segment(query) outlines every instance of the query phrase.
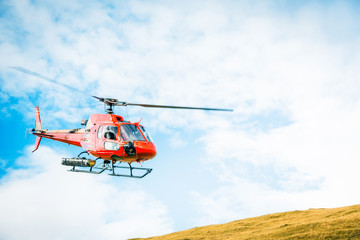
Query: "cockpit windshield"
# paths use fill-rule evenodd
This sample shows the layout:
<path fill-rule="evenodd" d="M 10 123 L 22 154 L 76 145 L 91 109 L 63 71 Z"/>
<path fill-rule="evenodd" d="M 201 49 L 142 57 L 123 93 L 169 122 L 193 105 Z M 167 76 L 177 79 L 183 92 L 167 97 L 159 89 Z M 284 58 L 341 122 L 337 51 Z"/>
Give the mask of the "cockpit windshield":
<path fill-rule="evenodd" d="M 139 128 L 136 127 L 136 125 L 128 124 L 124 124 L 126 125 L 121 125 L 120 128 L 121 141 L 145 141 L 145 140 L 139 129 Z"/>

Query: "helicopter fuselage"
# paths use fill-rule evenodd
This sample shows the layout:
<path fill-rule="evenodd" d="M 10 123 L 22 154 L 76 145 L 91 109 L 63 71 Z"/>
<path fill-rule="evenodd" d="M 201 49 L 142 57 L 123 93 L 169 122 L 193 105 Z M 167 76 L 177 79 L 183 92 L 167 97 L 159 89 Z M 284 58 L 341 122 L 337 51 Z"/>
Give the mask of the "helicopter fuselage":
<path fill-rule="evenodd" d="M 85 128 L 61 130 L 46 130 L 42 129 L 38 107 L 36 107 L 36 126 L 31 133 L 37 136 L 36 146 L 34 152 L 38 148 L 41 138 L 46 138 L 77 146 L 83 148 L 87 153 L 104 160 L 110 160 L 114 162 L 118 161 L 131 163 L 134 162 L 140 162 L 152 159 L 156 156 L 156 148 L 150 136 L 142 125 L 128 121 L 124 121 L 123 117 L 115 114 L 91 114 L 89 120 L 83 120 L 82 124 L 86 125 Z"/>

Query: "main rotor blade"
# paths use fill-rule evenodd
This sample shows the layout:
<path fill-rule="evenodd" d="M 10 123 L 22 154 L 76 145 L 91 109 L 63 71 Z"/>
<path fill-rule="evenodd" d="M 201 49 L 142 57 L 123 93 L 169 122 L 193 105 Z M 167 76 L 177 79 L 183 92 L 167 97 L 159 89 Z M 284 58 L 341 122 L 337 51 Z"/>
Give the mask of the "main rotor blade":
<path fill-rule="evenodd" d="M 131 105 L 144 107 L 155 108 L 164 108 L 177 109 L 181 109 L 198 110 L 216 111 L 233 111 L 233 109 L 229 109 L 215 108 L 211 108 L 195 107 L 177 106 L 162 105 L 146 104 L 128 103 L 121 103 L 118 105 Z"/>
<path fill-rule="evenodd" d="M 85 92 L 78 89 L 65 84 L 59 82 L 55 80 L 42 75 L 38 73 L 34 72 L 22 67 L 14 66 L 10 66 L 9 68 L 13 69 L 20 72 L 33 76 L 44 80 L 50 82 L 64 87 L 70 89 L 74 91 L 76 91 L 89 96 L 97 98 L 97 97 L 91 95 Z"/>
<path fill-rule="evenodd" d="M 212 108 L 195 107 L 179 106 L 162 105 L 146 104 L 140 104 L 134 103 L 122 102 L 117 99 L 113 98 L 104 98 L 95 96 L 87 93 L 78 89 L 65 84 L 59 82 L 55 80 L 42 75 L 38 73 L 34 72 L 22 67 L 16 66 L 10 66 L 11 69 L 30 75 L 44 80 L 64 87 L 78 92 L 97 99 L 102 102 L 106 105 L 110 106 L 110 109 L 112 109 L 112 106 L 126 106 L 130 105 L 137 106 L 152 108 L 159 108 L 180 109 L 198 110 L 215 111 L 233 111 L 232 109 Z"/>

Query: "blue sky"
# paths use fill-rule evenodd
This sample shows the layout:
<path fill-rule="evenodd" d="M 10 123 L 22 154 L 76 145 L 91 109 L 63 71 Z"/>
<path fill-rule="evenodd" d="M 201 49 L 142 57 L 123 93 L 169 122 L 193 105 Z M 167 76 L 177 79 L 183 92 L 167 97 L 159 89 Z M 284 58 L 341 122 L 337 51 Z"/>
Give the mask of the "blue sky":
<path fill-rule="evenodd" d="M 20 0 L 0 2 L 0 105 L 2 130 L 0 166 L 0 239 L 79 239 L 122 239 L 153 236 L 203 225 L 219 223 L 281 211 L 323 207 L 336 207 L 360 203 L 360 193 L 353 188 L 359 181 L 360 135 L 359 4 L 355 1 L 209 1 L 108 1 L 33 1 Z M 11 70 L 8 66 L 20 66 L 97 96 L 114 97 L 124 101 L 174 105 L 233 108 L 234 113 L 146 109 L 135 107 L 117 108 L 117 113 L 132 121 L 142 120 L 142 124 L 150 131 L 158 150 L 157 157 L 143 165 L 155 169 L 146 178 L 139 180 L 69 173 L 60 163 L 61 158 L 76 156 L 82 149 L 43 139 L 38 152 L 31 153 L 35 139 L 32 135 L 25 138 L 26 129 L 34 127 L 34 107 L 39 104 L 43 127 L 48 129 L 81 128 L 80 121 L 93 113 L 102 113 L 104 108 L 91 98 L 22 73 Z M 19 225 L 23 231 L 14 231 Z"/>

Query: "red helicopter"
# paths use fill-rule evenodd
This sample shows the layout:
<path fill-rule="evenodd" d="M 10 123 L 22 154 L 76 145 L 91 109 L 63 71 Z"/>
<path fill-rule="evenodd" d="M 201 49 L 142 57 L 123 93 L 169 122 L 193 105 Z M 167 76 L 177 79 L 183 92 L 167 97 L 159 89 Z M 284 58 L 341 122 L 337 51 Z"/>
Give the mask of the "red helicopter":
<path fill-rule="evenodd" d="M 188 107 L 161 105 L 131 103 L 123 102 L 113 98 L 105 98 L 89 95 L 92 97 L 104 103 L 106 114 L 91 114 L 89 119 L 80 121 L 85 128 L 70 129 L 64 130 L 48 130 L 42 128 L 39 110 L 39 106 L 35 107 L 35 127 L 30 133 L 36 136 L 35 148 L 33 152 L 37 150 L 40 144 L 42 138 L 46 138 L 62 142 L 80 147 L 84 149 L 77 157 L 62 159 L 62 164 L 68 166 L 73 166 L 69 171 L 99 174 L 107 170 L 111 172 L 109 175 L 121 177 L 142 178 L 152 172 L 152 168 L 134 167 L 131 164 L 135 162 L 140 163 L 151 159 L 156 156 L 156 148 L 154 143 L 149 134 L 139 122 L 134 123 L 124 120 L 123 116 L 115 115 L 113 111 L 113 106 L 137 106 L 155 108 L 190 109 L 195 110 L 230 111 L 234 111 L 231 109 Z M 10 67 L 10 68 L 42 79 L 82 93 L 88 95 L 89 94 L 36 73 L 21 67 Z M 95 160 L 80 156 L 84 154 L 95 156 Z M 129 170 L 129 174 L 119 173 L 121 169 Z M 128 164 L 128 166 L 119 166 L 123 162 Z"/>

